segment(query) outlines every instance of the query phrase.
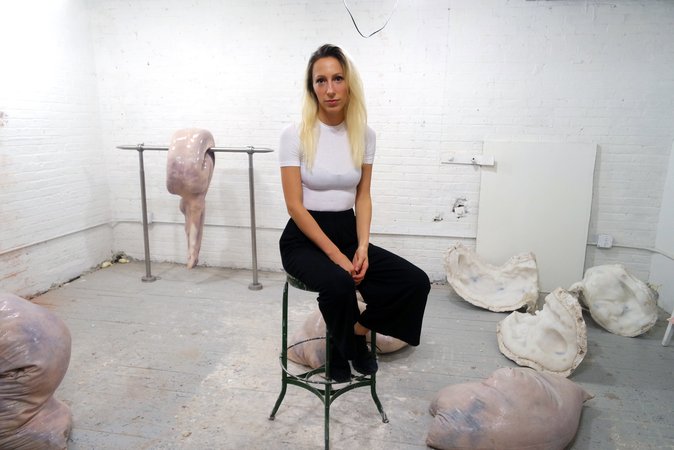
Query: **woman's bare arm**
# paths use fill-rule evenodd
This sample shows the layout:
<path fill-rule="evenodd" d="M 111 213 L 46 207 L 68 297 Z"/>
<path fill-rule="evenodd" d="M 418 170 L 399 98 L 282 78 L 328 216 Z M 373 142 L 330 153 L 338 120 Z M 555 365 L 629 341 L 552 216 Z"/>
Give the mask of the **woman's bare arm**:
<path fill-rule="evenodd" d="M 369 243 L 372 212 L 372 204 L 370 191 L 372 174 L 372 164 L 363 164 L 361 178 L 357 188 L 355 205 L 356 223 L 358 239 L 358 247 L 354 256 L 353 262 L 355 274 L 353 279 L 358 283 L 363 279 L 369 266 L 368 254 L 367 254 Z"/>

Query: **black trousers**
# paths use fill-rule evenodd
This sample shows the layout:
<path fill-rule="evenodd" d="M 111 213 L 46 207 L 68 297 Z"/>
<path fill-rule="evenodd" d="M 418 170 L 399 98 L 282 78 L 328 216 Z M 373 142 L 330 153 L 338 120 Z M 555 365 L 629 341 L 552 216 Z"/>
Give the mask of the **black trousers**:
<path fill-rule="evenodd" d="M 291 218 L 283 231 L 279 244 L 284 270 L 318 292 L 318 305 L 336 348 L 347 359 L 354 359 L 356 345 L 353 328 L 356 322 L 371 330 L 400 339 L 413 346 L 419 345 L 424 311 L 430 287 L 428 276 L 419 268 L 402 258 L 370 243 L 368 251 L 369 267 L 362 282 L 357 287 L 350 274 L 333 262 L 310 240 L 304 235 Z M 352 259 L 358 246 L 355 216 L 353 210 L 337 212 L 325 212 L 309 211 L 326 234 L 348 258 Z M 367 306 L 361 315 L 357 305 L 356 289 L 360 292 Z"/>

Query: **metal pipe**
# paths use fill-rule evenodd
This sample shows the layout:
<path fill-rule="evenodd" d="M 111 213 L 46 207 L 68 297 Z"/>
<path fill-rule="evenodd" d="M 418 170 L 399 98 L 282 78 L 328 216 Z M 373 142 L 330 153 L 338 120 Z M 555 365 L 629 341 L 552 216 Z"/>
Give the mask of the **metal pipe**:
<path fill-rule="evenodd" d="M 234 153 L 266 153 L 273 152 L 273 149 L 262 147 L 258 148 L 250 146 L 248 147 L 211 147 L 206 151 Z M 127 150 L 150 151 L 168 151 L 168 146 L 146 146 L 143 144 L 139 144 L 135 146 L 125 145 L 117 146 L 118 149 Z"/>
<path fill-rule="evenodd" d="M 248 151 L 249 173 L 249 190 L 250 208 L 251 230 L 252 263 L 253 267 L 253 282 L 247 287 L 251 290 L 261 290 L 263 286 L 258 281 L 257 255 L 256 236 L 255 206 L 254 191 L 254 183 L 253 160 L 253 151 Z"/>
<path fill-rule="evenodd" d="M 145 187 L 144 162 L 143 159 L 143 146 L 141 144 L 136 147 L 139 156 L 140 176 L 141 200 L 143 225 L 144 247 L 145 257 L 146 275 L 142 279 L 143 282 L 152 282 L 156 280 L 156 277 L 152 276 L 151 271 L 150 253 L 149 244 L 149 236 L 147 214 L 146 192 Z"/>
<path fill-rule="evenodd" d="M 60 239 L 68 236 L 91 230 L 92 229 L 104 226 L 111 226 L 111 221 L 107 221 L 101 223 L 89 226 L 76 230 L 70 231 L 54 236 L 49 237 L 44 239 L 19 246 L 4 250 L 0 250 L 0 256 L 14 252 L 22 250 L 54 240 Z"/>

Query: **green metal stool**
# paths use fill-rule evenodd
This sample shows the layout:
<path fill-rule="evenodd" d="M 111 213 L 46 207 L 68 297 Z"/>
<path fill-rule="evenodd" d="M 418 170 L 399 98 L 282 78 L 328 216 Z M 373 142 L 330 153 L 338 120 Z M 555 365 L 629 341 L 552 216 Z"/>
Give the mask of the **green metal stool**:
<path fill-rule="evenodd" d="M 287 386 L 294 385 L 305 389 L 313 393 L 320 398 L 324 405 L 324 431 L 325 449 L 329 449 L 329 423 L 330 405 L 336 398 L 349 391 L 359 387 L 370 387 L 372 398 L 381 416 L 384 423 L 388 423 L 388 419 L 376 392 L 376 374 L 370 375 L 352 375 L 351 381 L 344 383 L 337 383 L 330 378 L 330 335 L 326 330 L 326 336 L 314 339 L 326 339 L 326 362 L 324 366 L 299 374 L 293 374 L 288 369 L 287 353 L 289 348 L 287 343 L 288 323 L 288 295 L 289 285 L 301 290 L 312 292 L 316 292 L 294 277 L 287 275 L 283 293 L 282 318 L 282 344 L 280 358 L 282 382 L 281 392 L 271 413 L 269 419 L 273 421 L 285 395 Z M 376 333 L 371 330 L 371 351 L 376 359 Z M 346 384 L 342 387 L 334 388 L 335 384 Z M 293 345 L 301 344 L 307 341 L 303 341 Z"/>

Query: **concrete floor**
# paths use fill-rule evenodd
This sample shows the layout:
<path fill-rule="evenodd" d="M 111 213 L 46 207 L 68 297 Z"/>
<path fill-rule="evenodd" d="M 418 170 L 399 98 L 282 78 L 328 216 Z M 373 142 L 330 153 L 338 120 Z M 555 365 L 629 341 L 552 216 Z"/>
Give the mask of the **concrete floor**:
<path fill-rule="evenodd" d="M 69 326 L 73 339 L 71 365 L 56 395 L 71 407 L 75 419 L 69 449 L 317 449 L 323 447 L 322 403 L 310 393 L 290 385 L 274 422 L 267 419 L 280 390 L 279 353 L 283 273 L 260 273 L 263 290 L 250 292 L 251 272 L 199 267 L 189 271 L 182 265 L 154 264 L 152 270 L 160 279 L 149 284 L 141 281 L 146 266 L 133 262 L 95 271 L 33 299 L 58 314 Z M 420 346 L 381 356 L 377 390 L 390 422 L 384 425 L 366 389 L 357 389 L 334 401 L 331 412 L 331 449 L 423 449 L 432 418 L 428 412 L 429 403 L 437 391 L 446 385 L 487 378 L 496 368 L 516 365 L 499 353 L 494 326 L 507 315 L 478 309 L 459 298 L 448 285 L 432 286 Z M 666 317 L 665 312 L 652 330 L 639 338 L 624 338 L 602 330 L 586 315 L 589 354 L 570 378 L 596 396 L 586 403 L 572 449 L 674 449 L 674 381 L 674 347 L 661 347 Z M 316 306 L 313 294 L 292 290 L 290 300 L 290 329 L 297 327 Z"/>

